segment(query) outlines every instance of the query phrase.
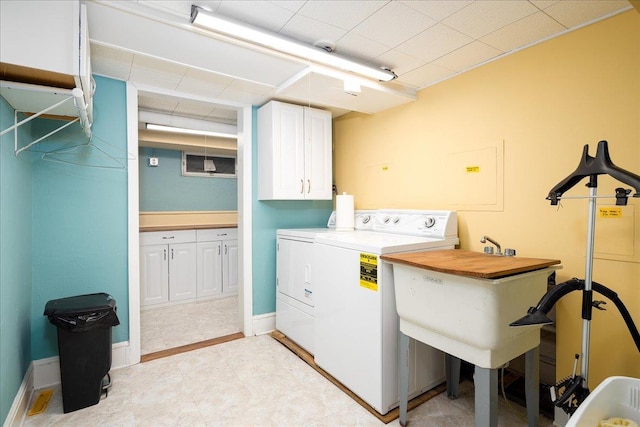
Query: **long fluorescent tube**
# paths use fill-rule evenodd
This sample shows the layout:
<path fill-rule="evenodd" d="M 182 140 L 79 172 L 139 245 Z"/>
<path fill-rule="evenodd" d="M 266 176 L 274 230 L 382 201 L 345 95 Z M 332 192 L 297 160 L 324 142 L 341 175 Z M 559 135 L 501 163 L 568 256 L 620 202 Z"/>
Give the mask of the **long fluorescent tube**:
<path fill-rule="evenodd" d="M 218 132 L 207 131 L 174 127 L 162 125 L 147 123 L 145 128 L 148 130 L 153 130 L 167 132 L 207 136 L 237 139 L 237 135 Z"/>
<path fill-rule="evenodd" d="M 192 5 L 191 22 L 194 24 L 216 32 L 282 52 L 325 65 L 354 73 L 385 82 L 390 81 L 398 77 L 393 71 L 367 64 L 337 55 L 316 47 L 303 44 L 293 40 L 241 24 L 206 13 L 201 7 Z"/>

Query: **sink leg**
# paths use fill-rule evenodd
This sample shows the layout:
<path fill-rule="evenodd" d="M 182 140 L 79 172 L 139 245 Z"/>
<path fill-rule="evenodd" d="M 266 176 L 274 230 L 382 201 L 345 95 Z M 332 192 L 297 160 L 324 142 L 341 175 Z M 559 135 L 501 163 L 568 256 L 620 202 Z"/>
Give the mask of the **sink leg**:
<path fill-rule="evenodd" d="M 476 427 L 497 427 L 498 413 L 497 391 L 498 387 L 498 369 L 481 368 L 475 365 L 475 423 Z"/>
<path fill-rule="evenodd" d="M 447 396 L 451 399 L 457 399 L 459 394 L 458 395 L 458 390 L 460 379 L 461 359 L 454 356 L 450 354 L 445 354 L 446 385 L 447 391 Z"/>
<path fill-rule="evenodd" d="M 398 360 L 399 366 L 399 421 L 401 426 L 405 427 L 407 423 L 408 392 L 409 386 L 409 337 L 400 331 L 399 336 L 400 340 L 399 345 L 399 356 Z"/>
<path fill-rule="evenodd" d="M 525 357 L 525 385 L 526 403 L 528 423 L 528 427 L 537 427 L 539 422 L 539 348 L 538 346 L 526 352 Z"/>

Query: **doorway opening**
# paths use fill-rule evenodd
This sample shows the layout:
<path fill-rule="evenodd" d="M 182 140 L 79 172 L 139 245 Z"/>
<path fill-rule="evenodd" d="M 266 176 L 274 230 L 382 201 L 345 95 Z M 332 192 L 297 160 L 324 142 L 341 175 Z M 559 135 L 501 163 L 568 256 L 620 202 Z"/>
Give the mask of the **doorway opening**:
<path fill-rule="evenodd" d="M 226 105 L 217 101 L 177 92 L 147 87 L 143 89 L 128 85 L 128 99 L 129 117 L 135 125 L 129 127 L 129 140 L 135 142 L 135 147 L 128 147 L 140 153 L 136 169 L 130 168 L 129 196 L 130 234 L 129 243 L 130 255 L 135 252 L 139 256 L 130 256 L 129 310 L 130 314 L 130 364 L 141 360 L 141 355 L 160 355 L 167 351 L 180 352 L 206 345 L 251 334 L 251 275 L 244 272 L 250 264 L 249 246 L 251 230 L 243 225 L 250 223 L 250 215 L 244 207 L 250 205 L 250 168 L 242 167 L 251 155 L 251 106 Z M 236 232 L 235 246 L 226 241 L 222 243 L 222 249 L 235 254 L 235 276 L 237 292 L 195 298 L 149 306 L 144 304 L 140 279 L 144 263 L 142 251 L 144 240 L 131 234 L 146 231 L 140 221 L 145 212 L 143 200 L 145 189 L 143 185 L 142 168 L 146 168 L 148 153 L 143 150 L 156 150 L 153 154 L 157 166 L 159 152 L 178 157 L 176 174 L 180 175 L 182 151 L 197 152 L 204 150 L 190 138 L 186 144 L 174 146 L 158 144 L 156 148 L 149 148 L 145 137 L 141 137 L 140 111 L 160 98 L 164 106 L 170 100 L 179 103 L 209 104 L 232 112 L 237 126 L 237 144 L 234 153 L 237 157 L 237 187 L 235 191 L 235 209 L 225 207 L 224 211 L 235 211 L 235 223 L 222 224 Z M 206 148 L 205 158 L 212 154 L 223 155 L 226 148 Z M 193 232 L 211 229 L 201 224 L 194 224 Z M 192 210 L 197 215 L 201 209 L 192 206 L 176 212 Z M 191 227 L 176 226 L 178 232 Z M 211 178 L 201 177 L 192 179 L 207 181 Z M 196 249 L 199 241 L 194 241 L 192 247 Z M 228 175 L 218 180 L 229 181 Z M 221 224 L 213 224 L 213 229 L 217 229 Z M 195 195 L 195 199 L 208 197 Z M 167 113 L 155 110 L 156 114 Z M 216 147 L 208 143 L 206 147 Z M 195 273 L 192 280 L 197 280 Z"/>

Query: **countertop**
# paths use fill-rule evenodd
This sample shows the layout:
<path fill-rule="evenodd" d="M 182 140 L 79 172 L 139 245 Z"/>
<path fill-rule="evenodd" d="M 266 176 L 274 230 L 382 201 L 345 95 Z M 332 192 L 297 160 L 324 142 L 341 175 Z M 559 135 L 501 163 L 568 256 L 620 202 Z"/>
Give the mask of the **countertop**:
<path fill-rule="evenodd" d="M 554 265 L 560 264 L 560 260 L 491 255 L 479 252 L 456 249 L 452 250 L 442 250 L 415 252 L 385 255 L 380 258 L 389 262 L 403 264 L 449 274 L 488 279 L 493 279 L 545 268 Z"/>
<path fill-rule="evenodd" d="M 139 232 L 166 231 L 183 230 L 206 229 L 232 228 L 237 228 L 237 224 L 199 224 L 195 225 L 178 225 L 156 226 L 147 226 L 139 228 Z"/>

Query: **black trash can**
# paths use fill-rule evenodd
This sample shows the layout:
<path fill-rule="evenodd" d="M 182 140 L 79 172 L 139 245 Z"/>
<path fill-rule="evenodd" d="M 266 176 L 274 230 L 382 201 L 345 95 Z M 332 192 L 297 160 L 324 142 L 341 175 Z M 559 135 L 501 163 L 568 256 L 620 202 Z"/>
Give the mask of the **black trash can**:
<path fill-rule="evenodd" d="M 96 293 L 47 301 L 43 315 L 48 316 L 50 322 L 57 327 L 58 347 L 63 399 L 63 412 L 67 413 L 99 403 L 103 390 L 110 385 L 109 371 L 112 359 L 112 327 L 119 324 L 115 299 L 105 293 Z"/>

